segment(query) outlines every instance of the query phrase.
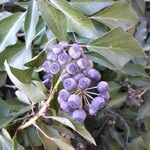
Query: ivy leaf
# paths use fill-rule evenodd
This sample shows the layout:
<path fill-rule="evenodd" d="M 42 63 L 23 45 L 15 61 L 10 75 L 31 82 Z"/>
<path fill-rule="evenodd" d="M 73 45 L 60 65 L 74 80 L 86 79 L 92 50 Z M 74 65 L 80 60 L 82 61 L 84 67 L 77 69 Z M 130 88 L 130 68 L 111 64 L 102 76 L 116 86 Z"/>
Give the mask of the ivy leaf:
<path fill-rule="evenodd" d="M 6 126 L 14 119 L 11 115 L 11 111 L 12 111 L 10 106 L 9 105 L 9 104 L 4 101 L 0 99 L 0 129 Z"/>
<path fill-rule="evenodd" d="M 0 149 L 3 150 L 12 150 L 11 139 L 11 138 L 8 132 L 4 129 L 3 129 L 1 134 L 0 135 Z"/>
<path fill-rule="evenodd" d="M 4 11 L 0 13 L 0 21 L 3 20 L 3 19 L 8 17 L 12 15 L 12 13 L 5 11 Z"/>
<path fill-rule="evenodd" d="M 117 70 L 117 68 L 107 59 L 98 53 L 96 52 L 90 51 L 85 54 L 96 63 L 97 63 L 101 66 L 107 67 L 108 68 L 112 70 Z"/>
<path fill-rule="evenodd" d="M 64 116 L 64 117 L 69 119 L 73 125 L 75 127 L 71 129 L 74 129 L 75 128 L 74 132 L 75 131 L 79 134 L 85 139 L 89 142 L 95 145 L 96 145 L 96 143 L 93 137 L 92 136 L 86 129 L 83 125 L 75 121 L 70 117 L 68 116 L 64 113 L 60 114 L 60 115 Z"/>
<path fill-rule="evenodd" d="M 145 142 L 140 135 L 139 137 L 135 138 L 130 142 L 127 144 L 127 149 L 130 150 L 134 150 L 132 149 L 137 150 L 149 150 L 146 148 L 148 148 Z"/>
<path fill-rule="evenodd" d="M 137 77 L 138 76 L 143 76 L 141 77 L 146 76 L 146 73 L 143 66 L 129 62 L 129 63 L 126 64 L 123 69 L 122 72 L 129 75 Z"/>
<path fill-rule="evenodd" d="M 9 2 L 9 0 L 1 0 L 0 3 L 1 4 L 3 4 Z"/>
<path fill-rule="evenodd" d="M 125 30 L 131 29 L 134 25 L 135 26 L 138 21 L 138 19 L 136 13 L 134 11 L 127 3 L 123 2 L 116 2 L 116 3 L 100 12 L 90 18 L 97 20 L 98 21 L 99 21 L 112 29 L 113 28 L 117 26 L 120 26 Z M 124 13 L 125 12 L 127 13 Z"/>
<path fill-rule="evenodd" d="M 1 70 L 4 66 L 5 59 L 6 60 L 9 62 L 10 65 L 12 60 L 13 61 L 15 55 L 16 57 L 16 53 L 17 54 L 23 49 L 25 45 L 22 43 L 18 41 L 15 45 L 11 46 L 9 46 L 4 50 L 6 51 L 2 51 L 0 54 L 0 66 Z"/>
<path fill-rule="evenodd" d="M 97 37 L 97 33 L 95 28 L 90 19 L 82 14 L 82 13 L 77 10 L 70 5 L 67 1 L 63 0 L 59 1 L 61 0 L 51 0 L 51 3 L 58 9 L 64 13 L 64 14 L 68 20 L 69 26 L 70 31 L 75 32 L 84 37 L 86 37 L 92 39 Z"/>
<path fill-rule="evenodd" d="M 70 3 L 72 6 L 76 8 L 82 12 L 87 15 L 92 15 L 108 6 L 113 4 L 115 2 L 112 0 L 94 0 L 96 1 L 90 0 L 72 0 Z"/>
<path fill-rule="evenodd" d="M 18 90 L 15 92 L 15 93 L 17 97 L 20 101 L 29 105 L 31 105 L 30 101 L 29 100 L 23 93 Z"/>
<path fill-rule="evenodd" d="M 150 118 L 150 103 L 148 100 L 139 110 L 137 119 L 148 118 Z"/>
<path fill-rule="evenodd" d="M 142 88 L 149 89 L 150 87 L 150 79 L 148 78 L 138 77 L 134 78 L 136 77 L 132 78 L 134 77 L 130 78 L 129 77 L 130 82 L 134 85 L 141 88 L 142 86 Z"/>
<path fill-rule="evenodd" d="M 26 15 L 24 27 L 25 27 L 25 37 L 26 47 L 26 51 L 28 51 L 27 55 L 28 54 L 29 55 L 28 58 L 31 58 L 32 57 L 31 48 L 32 42 L 34 38 L 34 37 L 36 34 L 36 26 L 38 22 L 39 16 L 37 5 L 36 1 L 34 0 L 32 0 L 29 4 Z"/>
<path fill-rule="evenodd" d="M 1 87 L 5 86 L 7 78 L 7 73 L 3 71 L 0 71 L 0 87 Z"/>
<path fill-rule="evenodd" d="M 17 136 L 14 136 L 12 140 L 12 150 L 26 150 L 18 143 L 17 139 Z"/>
<path fill-rule="evenodd" d="M 69 119 L 62 117 L 57 117 L 51 116 L 48 118 L 53 119 L 71 128 L 74 130 L 76 130 L 74 126 Z"/>
<path fill-rule="evenodd" d="M 65 40 L 67 35 L 67 29 L 66 18 L 63 13 L 52 6 L 51 6 L 49 2 L 45 0 L 39 0 L 37 1 L 38 7 L 39 9 L 43 18 L 51 31 L 57 36 L 59 40 Z"/>
<path fill-rule="evenodd" d="M 135 1 L 131 1 L 132 6 L 140 17 L 141 16 L 144 14 L 145 10 L 145 8 L 146 0 L 133 0 Z"/>
<path fill-rule="evenodd" d="M 18 32 L 22 25 L 24 20 L 25 14 L 26 13 L 16 13 L 12 15 L 11 16 L 6 18 L 2 20 L 1 19 L 0 26 L 0 52 L 2 52 L 6 47 L 10 45 L 14 45 L 17 41 L 16 33 Z"/>
<path fill-rule="evenodd" d="M 66 141 L 62 138 L 60 138 L 60 136 L 57 130 L 50 126 L 44 125 L 46 124 L 42 124 L 40 125 L 42 130 L 42 131 L 46 133 L 48 137 L 45 137 L 39 130 L 39 134 L 40 136 L 42 141 L 43 141 L 45 149 L 48 150 L 49 147 L 53 147 L 54 149 L 55 150 L 59 149 L 57 147 L 57 146 L 62 150 L 75 150 L 69 143 L 65 142 Z"/>
<path fill-rule="evenodd" d="M 106 107 L 107 108 L 120 108 L 122 106 L 126 99 L 126 93 L 120 93 L 118 94 L 109 101 Z"/>
<path fill-rule="evenodd" d="M 104 57 L 115 66 L 116 66 L 116 68 L 120 69 L 134 57 L 146 57 L 142 48 L 136 40 L 130 34 L 125 32 L 121 27 L 117 27 L 109 32 L 103 36 L 94 40 L 87 45 L 87 48 L 89 51 L 96 52 L 103 56 Z"/>
<path fill-rule="evenodd" d="M 37 56 L 36 56 L 29 61 L 30 62 L 25 63 L 25 66 L 35 68 L 33 67 L 37 68 L 42 65 L 46 57 L 46 55 L 45 51 L 40 52 Z"/>
<path fill-rule="evenodd" d="M 44 93 L 41 89 L 42 88 L 38 87 L 32 83 L 29 82 L 29 78 L 28 76 L 24 74 L 24 72 L 14 68 L 10 67 L 9 66 L 6 61 L 5 63 L 5 67 L 9 77 L 14 84 L 28 99 L 34 103 L 37 103 L 41 101 L 46 99 L 46 95 Z M 18 75 L 22 78 L 18 79 L 15 75 L 15 73 L 18 77 Z M 24 80 L 22 81 L 26 82 L 26 84 L 21 82 L 20 80 Z M 13 73 L 12 71 L 13 69 Z"/>
<path fill-rule="evenodd" d="M 75 127 L 77 133 L 79 134 L 85 139 L 91 143 L 95 145 L 96 145 L 96 143 L 94 139 L 91 134 L 87 131 L 85 127 L 77 122 L 73 122 L 73 124 Z"/>

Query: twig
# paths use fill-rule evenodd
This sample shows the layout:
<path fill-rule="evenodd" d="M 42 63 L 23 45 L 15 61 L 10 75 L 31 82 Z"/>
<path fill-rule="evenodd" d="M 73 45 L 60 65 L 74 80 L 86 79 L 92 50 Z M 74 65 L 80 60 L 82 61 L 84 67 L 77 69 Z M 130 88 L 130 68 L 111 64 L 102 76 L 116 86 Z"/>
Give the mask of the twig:
<path fill-rule="evenodd" d="M 58 87 L 61 81 L 60 76 L 59 78 L 53 89 L 50 93 L 49 97 L 41 109 L 40 108 L 39 112 L 43 110 L 43 108 L 44 106 L 45 107 L 46 104 L 46 109 L 47 108 L 48 108 L 52 99 L 54 98 L 54 95 L 57 90 Z M 38 118 L 39 120 L 40 115 L 41 117 L 40 113 L 37 113 L 36 115 L 24 124 L 20 126 L 19 126 L 17 130 L 21 130 L 30 126 L 35 123 Z M 62 74 L 64 72 L 63 70 Z"/>
<path fill-rule="evenodd" d="M 147 91 L 145 88 L 138 96 L 140 99 Z"/>
<path fill-rule="evenodd" d="M 94 98 L 88 94 L 84 92 L 85 95 L 92 99 Z"/>
<path fill-rule="evenodd" d="M 40 127 L 36 124 L 35 123 L 33 124 L 44 136 L 50 140 L 52 140 Z"/>
<path fill-rule="evenodd" d="M 11 88 L 15 90 L 16 88 L 17 90 L 17 87 L 13 85 L 7 85 L 6 83 L 5 87 L 7 88 Z"/>
<path fill-rule="evenodd" d="M 85 93 L 91 94 L 94 95 L 98 96 L 100 95 L 94 92 L 85 91 Z"/>

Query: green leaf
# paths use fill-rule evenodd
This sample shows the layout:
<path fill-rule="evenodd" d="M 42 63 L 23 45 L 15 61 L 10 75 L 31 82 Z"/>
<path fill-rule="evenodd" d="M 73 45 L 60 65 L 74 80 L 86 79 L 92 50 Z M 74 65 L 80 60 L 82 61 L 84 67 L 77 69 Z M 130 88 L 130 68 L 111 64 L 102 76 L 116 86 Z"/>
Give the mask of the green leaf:
<path fill-rule="evenodd" d="M 17 136 L 14 136 L 12 140 L 12 150 L 26 150 L 18 143 L 17 139 Z"/>
<path fill-rule="evenodd" d="M 69 3 L 74 7 L 76 8 L 80 11 L 84 13 L 82 14 L 91 15 L 92 15 L 108 6 L 113 4 L 115 2 L 112 0 L 93 0 L 95 1 L 91 0 L 73 0 Z"/>
<path fill-rule="evenodd" d="M 11 115 L 11 111 L 12 111 L 10 106 L 8 105 L 9 104 L 4 101 L 0 99 L 0 129 L 6 126 L 14 119 Z"/>
<path fill-rule="evenodd" d="M 147 0 L 143 1 L 145 0 L 133 0 L 135 1 L 131 1 L 131 4 L 132 6 L 139 16 L 144 15 L 145 9 L 145 3 L 146 5 L 145 1 Z"/>
<path fill-rule="evenodd" d="M 24 46 L 24 48 L 20 50 L 20 52 L 15 55 L 14 54 L 13 60 L 12 58 L 9 64 L 14 67 L 20 69 L 26 69 L 26 67 L 24 65 L 27 61 L 31 59 L 31 54 L 30 56 L 31 52 L 30 54 L 31 51 L 28 51 Z"/>
<path fill-rule="evenodd" d="M 96 52 L 90 51 L 86 53 L 88 57 L 94 61 L 94 62 L 100 64 L 98 65 L 106 67 L 112 70 L 116 70 L 117 68 L 107 59 L 98 53 Z"/>
<path fill-rule="evenodd" d="M 137 119 L 148 118 L 150 118 L 150 102 L 148 101 L 141 107 L 140 108 L 138 114 Z"/>
<path fill-rule="evenodd" d="M 150 131 L 146 131 L 148 132 L 142 132 L 142 138 L 146 145 L 147 149 L 150 149 Z"/>
<path fill-rule="evenodd" d="M 28 140 L 32 146 L 37 146 L 38 147 L 42 146 L 42 142 L 38 134 L 36 129 L 33 127 L 29 127 L 29 129 L 28 127 L 26 131 L 27 133 Z"/>
<path fill-rule="evenodd" d="M 41 128 L 44 133 L 47 133 L 45 134 L 49 137 L 45 137 L 39 130 L 39 134 L 40 136 L 42 141 L 43 141 L 45 149 L 48 150 L 49 150 L 49 148 L 56 150 L 58 149 L 58 147 L 62 150 L 75 150 L 69 143 L 65 142 L 65 140 L 61 138 L 60 137 L 60 136 L 57 130 L 49 126 L 42 124 Z"/>
<path fill-rule="evenodd" d="M 58 146 L 52 141 L 47 138 L 41 133 L 39 131 L 39 135 L 42 141 L 44 146 L 44 150 L 49 150 L 50 147 L 52 150 L 58 150 Z"/>
<path fill-rule="evenodd" d="M 1 134 L 0 135 L 0 150 L 12 150 L 11 138 L 10 137 L 8 133 L 5 129 L 3 129 Z"/>
<path fill-rule="evenodd" d="M 137 150 L 148 150 L 147 147 L 147 146 L 141 136 L 139 137 L 134 139 L 130 142 L 127 144 L 127 150 L 134 150 L 132 149 Z"/>
<path fill-rule="evenodd" d="M 126 97 L 126 93 L 121 93 L 123 94 L 117 94 L 117 96 L 116 96 L 111 99 L 110 100 L 107 105 L 106 108 L 118 108 L 122 106 L 125 101 Z"/>
<path fill-rule="evenodd" d="M 25 51 L 27 51 L 26 53 L 28 56 L 28 58 L 31 58 L 32 56 L 31 48 L 33 39 L 34 39 L 34 37 L 36 34 L 36 26 L 38 22 L 39 16 L 37 5 L 36 1 L 34 0 L 32 0 L 29 4 L 26 15 L 24 27 L 25 27 L 25 40 L 26 44 Z"/>
<path fill-rule="evenodd" d="M 16 33 L 18 32 L 22 25 L 24 20 L 25 13 L 16 13 L 12 15 L 11 16 L 4 19 L 0 22 L 0 52 L 2 52 L 6 47 L 10 45 L 14 45 L 17 41 Z"/>
<path fill-rule="evenodd" d="M 1 0 L 0 3 L 1 4 L 3 4 L 9 2 L 9 0 Z"/>
<path fill-rule="evenodd" d="M 97 37 L 97 33 L 95 28 L 90 19 L 82 14 L 82 13 L 73 8 L 67 1 L 63 0 L 59 1 L 61 0 L 51 0 L 51 3 L 58 9 L 63 12 L 67 19 L 68 19 L 69 29 L 70 31 L 75 32 L 84 37 L 90 38 L 92 39 Z"/>
<path fill-rule="evenodd" d="M 67 28 L 66 19 L 63 13 L 52 6 L 50 4 L 47 0 L 39 0 L 37 1 L 38 7 L 39 9 L 43 18 L 51 31 L 57 36 L 59 40 L 66 40 L 67 32 Z"/>
<path fill-rule="evenodd" d="M 14 55 L 15 57 L 17 53 L 18 53 L 23 49 L 24 45 L 24 44 L 18 41 L 15 45 L 7 47 L 4 52 L 3 50 L 0 54 L 0 68 L 3 68 L 4 67 L 4 63 L 6 59 L 11 65 L 11 61 L 13 61 L 14 57 Z"/>
<path fill-rule="evenodd" d="M 126 64 L 123 69 L 122 72 L 129 75 L 137 77 L 138 76 L 143 76 L 141 77 L 146 76 L 146 73 L 144 67 L 140 65 L 132 63 L 131 64 L 130 62 Z"/>
<path fill-rule="evenodd" d="M 62 115 L 64 117 L 68 118 L 72 123 L 75 128 L 75 131 L 79 134 L 85 139 L 89 142 L 95 145 L 96 145 L 96 143 L 94 139 L 91 135 L 86 129 L 83 125 L 75 121 L 70 117 L 63 113 L 59 114 Z"/>
<path fill-rule="evenodd" d="M 4 11 L 0 13 L 0 21 L 3 19 L 8 17 L 12 15 L 12 13 L 5 11 Z"/>
<path fill-rule="evenodd" d="M 37 56 L 36 56 L 29 61 L 30 62 L 25 63 L 25 66 L 33 68 L 37 68 L 42 65 L 46 57 L 46 55 L 45 51 L 40 52 Z"/>
<path fill-rule="evenodd" d="M 131 29 L 134 25 L 135 26 L 138 21 L 138 19 L 136 13 L 134 11 L 127 3 L 123 2 L 116 2 L 116 3 L 102 11 L 91 17 L 91 18 L 96 20 L 99 21 L 112 29 L 113 28 L 117 26 L 120 26 L 125 30 Z M 124 13 L 125 12 L 127 13 Z"/>
<path fill-rule="evenodd" d="M 47 118 L 53 119 L 71 128 L 74 130 L 76 130 L 74 126 L 69 119 L 62 117 L 57 117 L 51 116 Z"/>
<path fill-rule="evenodd" d="M 57 144 L 60 149 L 63 150 L 75 150 L 71 145 L 63 141 L 63 139 L 59 138 L 61 139 L 51 138 L 52 141 L 56 143 L 54 144 Z"/>
<path fill-rule="evenodd" d="M 124 148 L 125 145 L 123 137 L 119 134 L 120 133 L 112 129 L 109 130 L 109 131 L 113 139 L 117 141 L 116 142 L 121 146 L 119 147 Z"/>
<path fill-rule="evenodd" d="M 138 87 L 142 87 L 148 89 L 150 88 L 150 79 L 148 78 L 143 77 L 145 78 L 141 77 L 134 78 L 136 77 L 132 78 L 134 77 L 130 78 L 129 77 L 130 82 L 134 85 Z"/>
<path fill-rule="evenodd" d="M 29 100 L 26 96 L 26 94 L 25 96 L 22 92 L 21 93 L 18 89 L 15 93 L 18 99 L 22 102 L 26 104 L 32 105 L 31 104 Z"/>
<path fill-rule="evenodd" d="M 18 69 L 13 68 L 13 73 L 12 72 L 12 67 L 9 67 L 6 61 L 5 63 L 5 67 L 9 77 L 16 87 L 25 95 L 26 95 L 27 98 L 34 103 L 37 103 L 41 101 L 46 99 L 47 98 L 43 91 L 40 88 L 36 86 L 32 83 L 28 84 L 30 83 L 26 84 L 22 83 L 19 79 L 17 79 L 15 75 L 12 73 L 18 74 L 21 71 L 18 71 Z M 28 78 L 25 74 L 23 79 L 22 77 L 22 81 L 24 79 L 25 81 L 29 79 Z"/>
<path fill-rule="evenodd" d="M 3 87 L 6 83 L 7 77 L 7 73 L 5 72 L 0 71 L 0 87 Z"/>
<path fill-rule="evenodd" d="M 103 36 L 91 42 L 87 45 L 87 49 L 98 53 L 104 57 L 119 69 L 120 69 L 128 62 L 134 57 L 145 57 L 145 55 L 142 48 L 139 44 L 130 34 L 125 32 L 122 28 L 118 27 L 109 32 Z"/>
<path fill-rule="evenodd" d="M 86 129 L 84 126 L 76 122 L 73 122 L 73 124 L 75 127 L 77 133 L 79 134 L 85 139 L 91 143 L 95 145 L 96 145 L 96 143 L 94 139 L 91 135 Z"/>

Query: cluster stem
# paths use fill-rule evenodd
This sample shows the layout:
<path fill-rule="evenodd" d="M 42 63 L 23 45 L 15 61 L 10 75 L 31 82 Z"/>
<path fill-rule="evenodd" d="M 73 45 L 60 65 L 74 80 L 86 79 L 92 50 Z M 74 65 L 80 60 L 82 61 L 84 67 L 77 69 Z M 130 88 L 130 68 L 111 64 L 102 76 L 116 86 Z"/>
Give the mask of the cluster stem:
<path fill-rule="evenodd" d="M 59 85 L 61 81 L 60 76 L 56 83 L 53 89 L 54 90 L 51 90 L 49 97 L 45 103 L 43 105 L 43 107 L 41 107 L 42 108 L 38 111 L 40 112 L 43 108 L 44 107 L 45 107 L 46 104 L 46 108 L 48 108 L 52 99 L 54 98 L 54 95 L 57 90 Z M 18 127 L 17 131 L 20 130 L 24 129 L 32 125 L 36 122 L 37 118 L 38 120 L 41 115 L 38 113 L 34 116 L 34 117 L 29 120 L 30 121 L 24 122 L 26 123 Z M 62 73 L 64 72 L 63 70 Z"/>

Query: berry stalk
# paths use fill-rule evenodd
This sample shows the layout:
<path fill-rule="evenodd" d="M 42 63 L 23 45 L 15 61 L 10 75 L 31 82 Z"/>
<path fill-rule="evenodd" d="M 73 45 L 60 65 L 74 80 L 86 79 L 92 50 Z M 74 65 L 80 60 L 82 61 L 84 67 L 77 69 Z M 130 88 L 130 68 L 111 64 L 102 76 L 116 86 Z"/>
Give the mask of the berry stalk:
<path fill-rule="evenodd" d="M 46 104 L 46 108 L 48 108 L 51 101 L 54 97 L 55 92 L 56 92 L 61 81 L 60 76 L 59 78 L 55 85 L 53 89 L 50 93 L 49 97 L 46 102 L 43 106 L 39 111 L 39 112 L 44 109 L 42 108 L 45 107 Z M 24 129 L 32 125 L 36 122 L 37 118 L 38 120 L 41 115 L 38 113 L 36 115 L 24 124 L 18 127 L 17 131 L 20 130 Z M 62 71 L 62 75 L 63 73 L 65 71 Z"/>

